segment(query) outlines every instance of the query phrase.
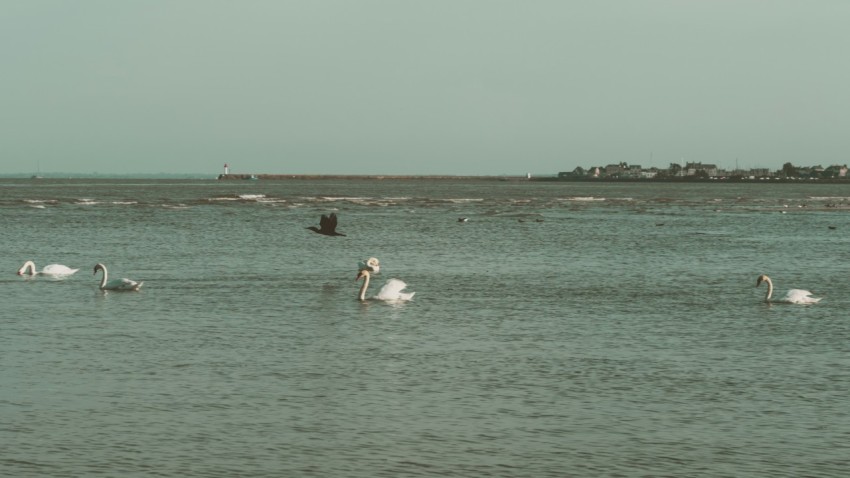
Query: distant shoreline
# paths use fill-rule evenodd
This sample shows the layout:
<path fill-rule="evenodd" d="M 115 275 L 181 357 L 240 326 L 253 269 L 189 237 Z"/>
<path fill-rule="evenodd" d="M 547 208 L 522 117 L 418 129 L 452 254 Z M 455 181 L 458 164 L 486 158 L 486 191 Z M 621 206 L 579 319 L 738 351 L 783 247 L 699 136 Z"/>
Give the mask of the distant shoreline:
<path fill-rule="evenodd" d="M 375 181 L 387 180 L 410 181 L 476 181 L 572 183 L 644 183 L 648 184 L 661 183 L 708 184 L 712 183 L 783 184 L 850 184 L 850 178 L 823 178 L 811 179 L 807 178 L 751 177 L 717 177 L 713 178 L 695 177 L 635 178 L 618 178 L 577 176 L 573 177 L 509 175 L 384 175 L 312 174 L 232 174 L 212 176 L 183 174 L 171 175 L 164 174 L 158 175 L 133 174 L 123 175 L 65 175 L 48 173 L 38 177 L 19 175 L 0 176 L 0 179 L 23 180 L 35 182 L 57 180 L 164 180 L 242 181 L 261 180 L 267 181 L 332 180 Z"/>
<path fill-rule="evenodd" d="M 534 182 L 593 183 L 739 183 L 767 183 L 832 184 L 850 184 L 850 178 L 828 178 L 824 179 L 782 178 L 775 177 L 765 178 L 734 177 L 722 178 L 677 177 L 667 178 L 611 178 L 543 176 L 535 177 L 502 175 L 494 176 L 463 176 L 441 175 L 353 175 L 293 174 L 220 174 L 217 180 L 351 180 L 427 180 L 504 181 L 519 182 L 530 181 Z"/>

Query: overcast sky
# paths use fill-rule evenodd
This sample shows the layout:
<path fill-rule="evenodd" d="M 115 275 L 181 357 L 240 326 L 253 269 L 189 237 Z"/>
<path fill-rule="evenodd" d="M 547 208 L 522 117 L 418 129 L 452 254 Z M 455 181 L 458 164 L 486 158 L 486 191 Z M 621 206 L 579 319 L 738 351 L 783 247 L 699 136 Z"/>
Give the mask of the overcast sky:
<path fill-rule="evenodd" d="M 0 173 L 58 172 L 141 173 L 217 173 L 229 162 L 232 172 L 313 174 L 543 174 L 623 161 L 648 167 L 686 161 L 778 169 L 787 161 L 798 165 L 850 163 L 850 0 L 740 0 L 298 0 L 6 0 L 0 11 Z"/>

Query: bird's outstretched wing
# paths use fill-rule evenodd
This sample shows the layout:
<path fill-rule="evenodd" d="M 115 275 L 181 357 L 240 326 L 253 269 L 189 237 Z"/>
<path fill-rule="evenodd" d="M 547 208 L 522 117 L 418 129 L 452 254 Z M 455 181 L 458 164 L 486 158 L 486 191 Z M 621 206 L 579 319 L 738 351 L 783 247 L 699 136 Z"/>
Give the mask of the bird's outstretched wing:
<path fill-rule="evenodd" d="M 332 219 L 326 215 L 322 215 L 320 219 L 320 230 L 323 232 L 327 232 L 332 231 L 335 227 L 336 223 L 335 216 L 332 214 L 333 219 Z"/>

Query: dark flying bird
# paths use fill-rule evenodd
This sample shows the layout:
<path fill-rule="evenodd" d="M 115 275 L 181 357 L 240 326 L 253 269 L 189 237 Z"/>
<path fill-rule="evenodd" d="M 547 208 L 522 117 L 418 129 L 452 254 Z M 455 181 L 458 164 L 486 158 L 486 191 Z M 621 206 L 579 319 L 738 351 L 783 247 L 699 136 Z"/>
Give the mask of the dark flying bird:
<path fill-rule="evenodd" d="M 322 215 L 320 219 L 320 227 L 311 226 L 306 228 L 313 231 L 323 235 L 334 236 L 345 236 L 345 234 L 340 233 L 336 232 L 337 222 L 337 217 L 335 213 L 331 213 L 330 216 L 326 215 Z"/>

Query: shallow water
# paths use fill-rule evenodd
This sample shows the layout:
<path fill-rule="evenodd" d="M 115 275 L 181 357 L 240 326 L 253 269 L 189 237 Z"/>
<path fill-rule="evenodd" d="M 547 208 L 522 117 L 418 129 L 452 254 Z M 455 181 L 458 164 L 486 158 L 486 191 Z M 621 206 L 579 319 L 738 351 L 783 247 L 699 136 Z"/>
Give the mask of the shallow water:
<path fill-rule="evenodd" d="M 846 476 L 850 423 L 845 403 L 850 386 L 850 329 L 845 292 L 850 189 L 840 184 L 616 184 L 426 180 L 156 181 L 152 180 L 0 180 L 2 315 L 0 387 L 0 476 L 506 476 Z M 372 255 L 381 258 L 381 273 L 373 278 L 372 293 L 389 277 L 402 278 L 417 296 L 403 305 L 357 301 L 356 263 Z M 815 306 L 767 305 L 755 279 L 769 273 L 778 289 L 804 288 L 825 299 Z M 101 293 L 91 270 L 96 262 L 106 263 L 111 276 L 145 280 L 141 293 Z M 14 273 L 26 259 L 82 268 L 65 280 L 18 277 Z M 305 229 L 335 211 L 344 237 L 323 237 Z"/>

